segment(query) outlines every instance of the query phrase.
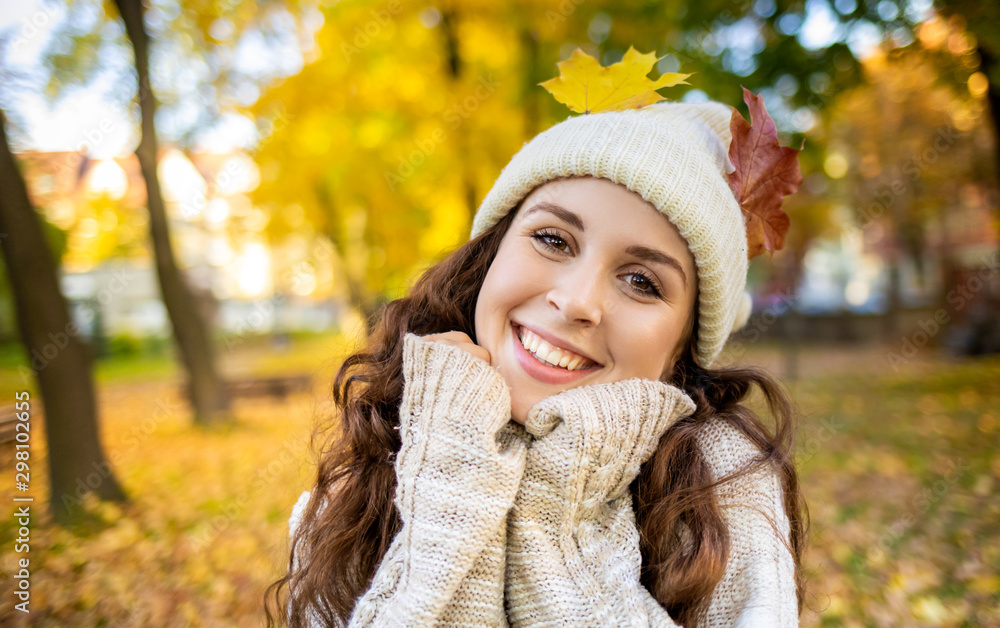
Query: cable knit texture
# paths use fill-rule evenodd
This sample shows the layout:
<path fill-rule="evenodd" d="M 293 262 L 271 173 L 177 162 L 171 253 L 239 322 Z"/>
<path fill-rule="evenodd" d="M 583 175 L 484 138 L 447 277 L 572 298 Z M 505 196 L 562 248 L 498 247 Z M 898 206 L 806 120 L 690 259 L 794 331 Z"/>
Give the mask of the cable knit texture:
<path fill-rule="evenodd" d="M 681 390 L 661 382 L 638 379 L 573 388 L 540 401 L 530 411 L 524 429 L 510 422 L 510 394 L 497 370 L 465 351 L 408 334 L 404 340 L 404 397 L 400 412 L 402 446 L 396 464 L 398 483 L 396 501 L 403 525 L 353 614 L 349 626 L 507 626 L 676 626 L 672 619 L 639 582 L 641 559 L 629 485 L 668 427 L 694 410 L 694 404 Z M 798 625 L 793 558 L 785 545 L 790 533 L 777 473 L 766 468 L 719 487 L 717 495 L 732 543 L 727 566 L 698 625 L 784 628 Z M 708 421 L 697 440 L 715 479 L 751 464 L 760 452 L 733 426 L 718 418 Z M 290 530 L 293 534 L 310 493 L 304 491 L 292 511 Z"/>
<path fill-rule="evenodd" d="M 696 349 L 701 365 L 708 367 L 717 358 L 729 334 L 744 325 L 749 315 L 744 294 L 748 266 L 746 228 L 741 210 L 727 179 L 734 167 L 729 159 L 731 107 L 717 102 L 696 103 L 661 102 L 637 109 L 573 116 L 555 125 L 528 141 L 503 169 L 475 214 L 471 237 L 479 235 L 501 219 L 538 186 L 559 177 L 588 176 L 608 179 L 640 195 L 668 218 L 688 244 L 697 266 L 699 315 Z"/>
<path fill-rule="evenodd" d="M 674 626 L 669 616 L 640 583 L 641 554 L 628 486 L 639 472 L 640 465 L 651 456 L 663 432 L 678 419 L 693 412 L 696 406 L 682 391 L 661 382 L 636 378 L 612 383 L 578 387 L 543 400 L 529 411 L 525 427 L 537 439 L 528 450 L 525 474 L 510 514 L 506 595 L 509 619 L 514 626 Z"/>
<path fill-rule="evenodd" d="M 493 366 L 461 349 L 408 334 L 404 338 L 403 368 L 405 381 L 400 413 L 401 447 L 396 460 L 397 486 L 395 500 L 402 526 L 375 573 L 372 584 L 357 603 L 347 626 L 507 626 L 503 608 L 503 583 L 506 530 L 505 521 L 524 470 L 526 443 L 507 427 L 510 420 L 510 394 L 504 379 Z"/>

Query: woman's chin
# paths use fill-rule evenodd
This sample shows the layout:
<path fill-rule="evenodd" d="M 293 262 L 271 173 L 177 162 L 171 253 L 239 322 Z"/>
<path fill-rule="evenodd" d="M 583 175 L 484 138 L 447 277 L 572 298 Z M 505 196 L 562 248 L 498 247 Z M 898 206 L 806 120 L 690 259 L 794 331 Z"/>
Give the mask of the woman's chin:
<path fill-rule="evenodd" d="M 511 420 L 523 426 L 525 424 L 527 416 L 533 404 L 523 400 L 514 398 L 516 399 L 512 399 L 511 410 Z"/>
<path fill-rule="evenodd" d="M 519 408 L 516 404 L 512 404 L 511 420 L 523 426 L 525 425 L 526 418 L 527 414 L 527 409 Z"/>

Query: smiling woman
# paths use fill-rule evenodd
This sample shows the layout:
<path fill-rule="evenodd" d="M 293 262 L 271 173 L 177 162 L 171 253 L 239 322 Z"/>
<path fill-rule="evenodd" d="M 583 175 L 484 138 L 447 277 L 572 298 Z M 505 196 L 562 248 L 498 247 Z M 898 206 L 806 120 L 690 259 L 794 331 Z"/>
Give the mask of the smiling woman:
<path fill-rule="evenodd" d="M 619 381 L 635 377 L 658 380 L 671 372 L 693 321 L 696 285 L 685 278 L 695 276 L 694 258 L 674 225 L 639 195 L 606 179 L 582 177 L 551 181 L 539 187 L 525 199 L 501 245 L 483 283 L 475 310 L 476 343 L 485 348 L 511 390 L 512 418 L 523 425 L 529 409 L 539 401 L 572 385 Z M 523 332 L 538 348 L 526 350 L 520 339 Z M 587 369 L 569 370 L 570 361 L 579 356 L 573 365 L 578 369 L 586 359 Z M 650 351 L 650 346 L 669 350 Z"/>
<path fill-rule="evenodd" d="M 290 518 L 291 551 L 288 574 L 268 589 L 291 626 L 480 625 L 796 626 L 802 591 L 799 567 L 806 524 L 791 453 L 791 406 L 775 381 L 755 368 L 711 368 L 731 331 L 743 325 L 749 313 L 746 285 L 748 242 L 740 205 L 729 185 L 730 109 L 718 103 L 670 104 L 572 117 L 532 139 L 506 167 L 476 213 L 470 241 L 426 272 L 405 298 L 387 304 L 364 351 L 347 358 L 334 381 L 334 399 L 341 413 L 319 466 L 315 488 L 302 494 Z M 762 391 L 776 423 L 773 432 L 741 403 L 755 386 Z M 282 606 L 277 593 L 287 584 L 290 596 Z"/>

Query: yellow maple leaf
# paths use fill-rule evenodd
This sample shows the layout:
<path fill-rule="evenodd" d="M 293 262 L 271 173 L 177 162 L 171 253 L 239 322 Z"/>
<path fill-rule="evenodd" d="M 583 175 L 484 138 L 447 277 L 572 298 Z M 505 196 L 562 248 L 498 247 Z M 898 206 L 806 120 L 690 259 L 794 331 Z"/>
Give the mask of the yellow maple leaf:
<path fill-rule="evenodd" d="M 593 57 L 577 47 L 570 58 L 557 64 L 561 76 L 539 83 L 557 99 L 577 113 L 595 113 L 603 111 L 617 111 L 645 106 L 666 99 L 655 90 L 680 84 L 687 84 L 685 80 L 691 74 L 665 73 L 654 81 L 646 77 L 658 60 L 654 53 L 641 54 L 631 46 L 620 62 L 604 67 Z"/>

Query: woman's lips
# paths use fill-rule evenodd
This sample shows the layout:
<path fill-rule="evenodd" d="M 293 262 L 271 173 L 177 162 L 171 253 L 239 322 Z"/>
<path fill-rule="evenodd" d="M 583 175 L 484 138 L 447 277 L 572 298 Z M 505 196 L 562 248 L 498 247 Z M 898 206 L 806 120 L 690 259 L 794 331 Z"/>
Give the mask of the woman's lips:
<path fill-rule="evenodd" d="M 550 384 L 567 384 L 580 379 L 598 370 L 600 366 L 596 365 L 590 368 L 571 371 L 564 368 L 549 366 L 542 363 L 530 353 L 523 345 L 520 340 L 517 326 L 512 323 L 510 327 L 515 356 L 522 369 L 529 375 L 539 381 Z"/>

